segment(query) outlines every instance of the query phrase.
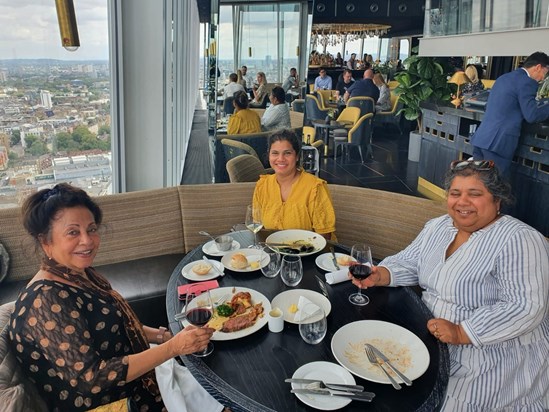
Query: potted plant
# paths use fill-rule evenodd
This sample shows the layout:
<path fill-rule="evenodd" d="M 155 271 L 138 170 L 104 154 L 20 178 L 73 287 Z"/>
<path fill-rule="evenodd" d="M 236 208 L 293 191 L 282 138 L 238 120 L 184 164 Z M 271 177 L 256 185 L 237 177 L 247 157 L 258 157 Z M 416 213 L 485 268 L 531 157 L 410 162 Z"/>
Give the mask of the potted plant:
<path fill-rule="evenodd" d="M 451 94 L 451 90 L 447 81 L 447 75 L 444 70 L 442 65 L 434 57 L 422 57 L 413 55 L 404 61 L 405 71 L 397 73 L 395 78 L 398 82 L 395 92 L 403 103 L 403 107 L 397 114 L 403 113 L 404 117 L 410 121 L 416 121 L 417 125 L 416 129 L 410 132 L 410 141 L 408 158 L 412 161 L 419 161 L 422 125 L 420 102 L 429 100 L 434 101 L 446 101 L 450 100 Z M 417 48 L 414 48 L 413 52 L 417 52 Z"/>
<path fill-rule="evenodd" d="M 434 57 L 422 57 L 413 55 L 404 61 L 405 71 L 397 73 L 395 78 L 399 83 L 395 90 L 403 104 L 403 107 L 398 114 L 403 113 L 405 118 L 408 120 L 417 122 L 417 131 L 422 131 L 420 102 L 428 100 L 435 101 L 449 101 L 451 96 L 451 90 L 447 80 L 447 75 L 444 70 L 442 65 Z M 417 51 L 416 47 L 413 51 Z"/>

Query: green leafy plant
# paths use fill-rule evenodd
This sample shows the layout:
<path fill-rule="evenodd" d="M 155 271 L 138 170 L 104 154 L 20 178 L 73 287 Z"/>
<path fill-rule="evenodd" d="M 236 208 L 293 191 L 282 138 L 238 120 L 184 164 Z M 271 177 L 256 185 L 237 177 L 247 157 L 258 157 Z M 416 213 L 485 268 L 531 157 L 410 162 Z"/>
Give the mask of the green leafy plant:
<path fill-rule="evenodd" d="M 403 107 L 398 114 L 403 113 L 406 119 L 412 121 L 417 120 L 417 130 L 422 131 L 420 102 L 429 100 L 432 101 L 449 101 L 451 96 L 451 89 L 447 81 L 447 76 L 442 65 L 434 57 L 422 57 L 413 55 L 404 61 L 404 65 L 407 70 L 399 73 L 394 77 L 399 83 L 394 92 L 400 96 L 400 100 L 403 104 Z"/>

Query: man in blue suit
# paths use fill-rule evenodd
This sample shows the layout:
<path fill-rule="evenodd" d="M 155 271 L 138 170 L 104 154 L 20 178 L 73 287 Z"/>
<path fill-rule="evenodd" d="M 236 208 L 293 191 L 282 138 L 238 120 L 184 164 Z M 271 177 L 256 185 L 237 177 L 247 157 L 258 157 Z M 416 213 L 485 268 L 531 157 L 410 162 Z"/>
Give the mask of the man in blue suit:
<path fill-rule="evenodd" d="M 539 82 L 543 80 L 549 70 L 549 57 L 544 52 L 535 52 L 526 59 L 522 67 L 512 72 L 504 74 L 498 78 L 490 92 L 485 115 L 476 133 L 472 136 L 473 154 L 474 159 L 493 160 L 502 174 L 507 174 L 519 140 L 523 120 L 534 123 L 549 119 L 549 104 L 541 104 L 535 99 Z"/>

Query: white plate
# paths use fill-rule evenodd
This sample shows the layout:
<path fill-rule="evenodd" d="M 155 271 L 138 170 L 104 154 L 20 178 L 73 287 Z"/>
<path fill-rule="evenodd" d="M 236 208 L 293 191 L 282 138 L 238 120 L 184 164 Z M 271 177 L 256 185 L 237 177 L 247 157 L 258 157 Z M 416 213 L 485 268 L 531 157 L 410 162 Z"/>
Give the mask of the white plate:
<path fill-rule="evenodd" d="M 268 323 L 268 313 L 271 309 L 271 305 L 268 299 L 262 294 L 252 289 L 241 287 L 223 287 L 221 288 L 211 289 L 210 294 L 213 302 L 214 302 L 226 295 L 228 295 L 227 300 L 230 300 L 235 293 L 242 292 L 249 292 L 251 295 L 253 304 L 262 303 L 264 309 L 263 316 L 257 320 L 255 324 L 250 327 L 235 332 L 227 333 L 219 331 L 215 331 L 211 339 L 213 341 L 223 341 L 236 339 L 250 335 L 259 330 Z M 184 327 L 189 325 L 187 320 L 183 318 L 182 323 Z M 195 306 L 192 302 L 191 304 L 191 308 Z"/>
<path fill-rule="evenodd" d="M 200 260 L 194 261 L 186 265 L 181 271 L 182 274 L 186 279 L 194 281 L 204 281 L 214 279 L 220 276 L 222 276 L 212 267 L 208 273 L 204 275 L 199 275 L 192 271 L 192 268 L 197 264 L 201 263 L 214 265 L 217 268 L 222 272 L 224 271 L 223 265 L 218 261 L 213 260 L 209 258 L 209 262 L 203 261 L 205 260 Z"/>
<path fill-rule="evenodd" d="M 315 260 L 316 265 L 323 270 L 330 272 L 338 270 L 335 266 L 333 262 L 332 255 L 331 253 L 325 253 L 318 256 Z M 335 252 L 336 259 L 340 257 L 346 257 L 344 256 L 350 257 L 349 255 Z M 340 265 L 340 269 L 343 269 L 349 266 Z M 351 259 L 354 261 L 356 259 Z"/>
<path fill-rule="evenodd" d="M 326 246 L 326 239 L 321 235 L 311 231 L 295 229 L 296 230 L 284 230 L 273 233 L 266 238 L 266 243 L 282 243 L 286 244 L 298 241 L 304 241 L 312 243 L 315 249 L 314 251 L 307 253 L 299 253 L 298 256 L 308 256 L 317 253 Z M 288 253 L 279 252 L 282 254 L 290 254 Z"/>
<path fill-rule="evenodd" d="M 370 363 L 363 348 L 363 343 L 371 343 L 388 357 L 397 368 L 411 380 L 418 379 L 427 369 L 430 362 L 430 357 L 426 346 L 417 336 L 408 330 L 398 325 L 382 321 L 368 320 L 351 322 L 339 329 L 334 335 L 331 342 L 332 351 L 337 361 L 345 368 L 355 375 L 370 381 L 389 384 L 390 382 L 379 367 Z M 407 366 L 402 366 L 399 360 L 393 360 L 397 351 L 403 360 L 408 362 Z M 402 382 L 398 377 L 394 375 L 395 381 Z"/>
<path fill-rule="evenodd" d="M 331 310 L 331 302 L 323 295 L 314 291 L 305 289 L 292 289 L 283 292 L 274 297 L 271 303 L 272 308 L 277 307 L 281 309 L 284 315 L 284 320 L 290 323 L 297 323 L 294 321 L 295 313 L 290 313 L 289 309 L 292 304 L 298 305 L 300 296 L 302 296 L 319 306 L 323 308 L 323 309 L 327 317 Z"/>
<path fill-rule="evenodd" d="M 336 364 L 329 362 L 318 361 L 306 364 L 297 369 L 291 378 L 298 379 L 317 379 L 326 382 L 356 385 L 355 379 L 347 370 Z M 303 394 L 295 394 L 297 398 L 307 405 L 320 410 L 334 410 L 342 408 L 350 403 L 352 399 L 348 399 L 341 397 L 333 397 Z M 306 388 L 307 384 L 292 383 L 292 389 Z"/>
<path fill-rule="evenodd" d="M 211 256 L 217 256 L 219 257 L 236 250 L 240 248 L 240 243 L 234 239 L 231 246 L 231 249 L 227 251 L 219 251 L 216 246 L 214 240 L 210 241 L 205 243 L 202 247 L 202 251 L 207 254 Z"/>
<path fill-rule="evenodd" d="M 262 267 L 266 266 L 270 261 L 270 257 L 266 254 L 261 255 L 261 249 L 256 249 L 248 248 L 246 249 L 240 249 L 233 251 L 229 252 L 222 257 L 221 262 L 224 267 L 232 271 L 239 272 L 252 272 L 258 270 Z M 231 260 L 232 256 L 237 253 L 241 253 L 247 257 L 249 263 L 256 261 L 260 261 L 261 258 L 260 266 L 254 269 L 249 266 L 244 269 L 237 269 L 231 266 Z"/>

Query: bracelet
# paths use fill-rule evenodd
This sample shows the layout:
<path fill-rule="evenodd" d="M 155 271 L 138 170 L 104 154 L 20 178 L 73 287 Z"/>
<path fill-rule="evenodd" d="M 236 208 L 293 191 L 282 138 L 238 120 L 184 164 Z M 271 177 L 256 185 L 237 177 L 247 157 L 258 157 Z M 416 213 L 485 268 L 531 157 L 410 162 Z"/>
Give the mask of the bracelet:
<path fill-rule="evenodd" d="M 161 344 L 164 343 L 164 336 L 167 331 L 167 328 L 161 326 L 161 327 L 157 328 L 159 329 L 159 331 L 156 337 L 157 339 L 157 344 Z"/>

